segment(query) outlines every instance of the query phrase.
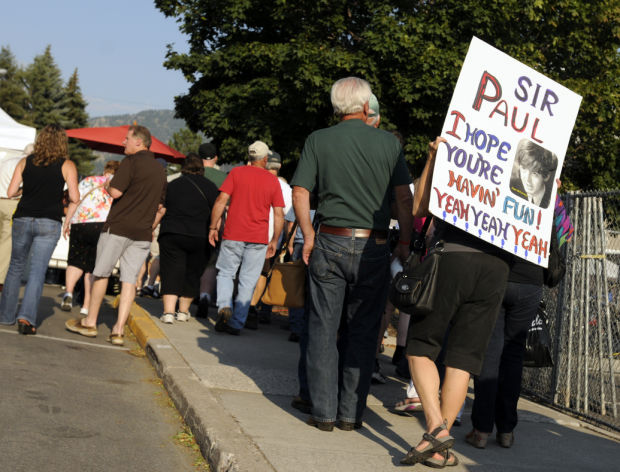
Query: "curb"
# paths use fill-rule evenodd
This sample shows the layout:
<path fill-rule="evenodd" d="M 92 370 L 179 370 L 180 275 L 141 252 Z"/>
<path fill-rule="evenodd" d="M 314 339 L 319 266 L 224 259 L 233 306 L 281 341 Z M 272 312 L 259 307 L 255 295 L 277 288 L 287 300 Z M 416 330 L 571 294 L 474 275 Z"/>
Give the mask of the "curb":
<path fill-rule="evenodd" d="M 202 453 L 214 472 L 239 472 L 243 471 L 262 472 L 276 472 L 274 468 L 250 438 L 246 436 L 237 421 L 223 408 L 209 388 L 205 387 L 178 351 L 172 346 L 163 332 L 153 321 L 149 313 L 134 302 L 130 310 L 128 325 L 162 380 L 165 388 L 185 422 L 189 426 Z"/>

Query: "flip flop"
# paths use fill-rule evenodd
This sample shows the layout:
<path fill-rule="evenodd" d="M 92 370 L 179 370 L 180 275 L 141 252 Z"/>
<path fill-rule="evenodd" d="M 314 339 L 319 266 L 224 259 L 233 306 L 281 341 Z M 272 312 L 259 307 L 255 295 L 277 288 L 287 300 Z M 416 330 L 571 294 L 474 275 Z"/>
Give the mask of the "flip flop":
<path fill-rule="evenodd" d="M 124 336 L 121 334 L 117 334 L 111 333 L 108 338 L 107 340 L 112 344 L 118 346 L 123 346 L 124 344 Z"/>
<path fill-rule="evenodd" d="M 398 402 L 390 411 L 393 413 L 398 414 L 404 416 L 413 416 L 413 412 L 423 411 L 422 403 L 419 401 L 414 401 L 410 398 L 407 398 Z"/>

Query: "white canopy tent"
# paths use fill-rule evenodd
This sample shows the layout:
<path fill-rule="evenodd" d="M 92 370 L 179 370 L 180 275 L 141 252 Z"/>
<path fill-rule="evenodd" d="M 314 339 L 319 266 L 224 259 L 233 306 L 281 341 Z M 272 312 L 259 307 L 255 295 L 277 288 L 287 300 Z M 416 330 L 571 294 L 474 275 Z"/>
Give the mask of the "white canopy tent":
<path fill-rule="evenodd" d="M 35 128 L 21 124 L 11 118 L 5 111 L 0 108 L 0 160 L 9 157 L 13 157 L 20 156 L 26 146 L 30 143 L 34 143 L 36 132 Z"/>

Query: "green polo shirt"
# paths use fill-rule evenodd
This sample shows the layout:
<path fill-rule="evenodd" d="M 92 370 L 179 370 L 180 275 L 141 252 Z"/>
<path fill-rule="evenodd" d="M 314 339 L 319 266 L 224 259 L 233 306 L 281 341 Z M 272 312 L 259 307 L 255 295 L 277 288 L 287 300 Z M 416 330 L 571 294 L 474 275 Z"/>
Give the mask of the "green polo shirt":
<path fill-rule="evenodd" d="M 217 169 L 210 167 L 204 167 L 204 176 L 209 180 L 215 184 L 218 190 L 227 176 L 227 174 Z"/>
<path fill-rule="evenodd" d="M 318 200 L 317 218 L 320 223 L 332 226 L 383 230 L 388 228 L 391 214 L 390 208 L 393 197 L 393 187 L 401 185 L 409 185 L 411 180 L 400 144 L 396 137 L 390 133 L 367 125 L 359 119 L 342 121 L 334 126 L 313 132 L 306 140 L 291 186 L 300 186 L 312 192 L 317 188 Z"/>

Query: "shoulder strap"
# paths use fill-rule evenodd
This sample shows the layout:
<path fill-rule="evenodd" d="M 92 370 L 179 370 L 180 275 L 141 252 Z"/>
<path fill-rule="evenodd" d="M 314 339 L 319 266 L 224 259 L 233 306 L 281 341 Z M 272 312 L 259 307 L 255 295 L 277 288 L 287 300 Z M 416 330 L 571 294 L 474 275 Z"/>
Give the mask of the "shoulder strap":
<path fill-rule="evenodd" d="M 279 254 L 277 255 L 276 260 L 282 260 L 286 251 L 291 238 L 295 233 L 298 225 L 297 221 L 295 221 L 288 236 L 285 244 L 283 244 L 282 248 Z M 271 278 L 272 273 L 275 265 L 275 261 L 271 265 L 271 266 L 268 272 L 265 276 L 266 278 L 266 282 L 262 292 L 258 300 L 257 305 L 262 302 L 262 298 L 266 291 Z"/>
<path fill-rule="evenodd" d="M 433 218 L 432 216 L 428 216 L 425 221 L 423 225 L 422 229 L 418 236 L 414 242 L 414 248 L 413 246 L 414 251 L 419 252 L 423 252 L 425 247 L 425 237 L 431 222 Z"/>
<path fill-rule="evenodd" d="M 204 193 L 203 192 L 196 183 L 191 180 L 187 175 L 184 175 L 185 178 L 197 189 L 204 199 L 204 200 L 208 202 L 208 201 Z"/>
<path fill-rule="evenodd" d="M 294 235 L 296 231 L 298 225 L 297 221 L 295 221 L 287 238 L 286 242 L 283 243 L 281 250 L 277 257 L 280 261 L 282 261 L 286 253 L 288 246 L 289 243 L 291 239 Z M 269 272 L 270 275 L 273 267 L 273 264 L 272 267 Z"/>
<path fill-rule="evenodd" d="M 84 195 L 78 204 L 77 207 L 79 207 L 90 194 L 96 190 L 103 188 L 104 188 L 104 185 L 100 185 L 92 188 Z"/>

